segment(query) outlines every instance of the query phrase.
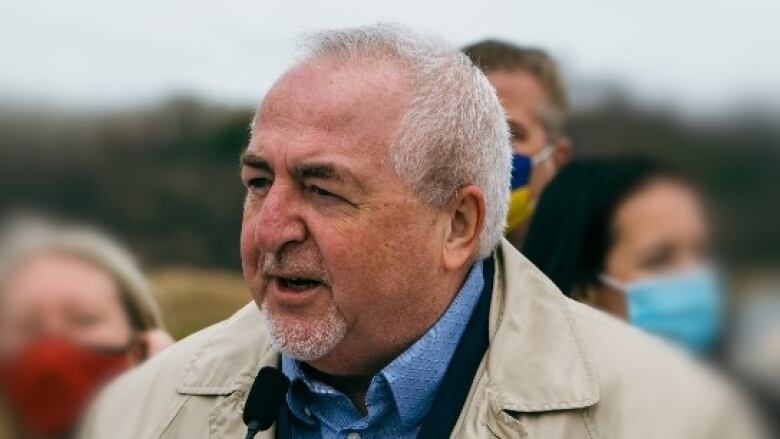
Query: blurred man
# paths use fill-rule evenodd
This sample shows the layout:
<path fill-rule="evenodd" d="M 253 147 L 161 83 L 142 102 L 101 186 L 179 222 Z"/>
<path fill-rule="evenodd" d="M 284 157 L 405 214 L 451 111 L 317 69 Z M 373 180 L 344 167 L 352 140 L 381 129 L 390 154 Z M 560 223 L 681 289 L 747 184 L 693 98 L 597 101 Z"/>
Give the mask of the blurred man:
<path fill-rule="evenodd" d="M 159 359 L 115 384 L 98 402 L 85 429 L 86 438 L 253 438 L 256 424 L 277 418 L 274 427 L 259 434 L 261 438 L 603 438 L 752 438 L 746 418 L 723 385 L 684 358 L 612 318 L 571 301 L 503 239 L 511 165 L 508 132 L 500 104 L 485 77 L 461 53 L 438 41 L 389 25 L 322 32 L 312 37 L 307 57 L 284 74 L 269 91 L 255 116 L 249 144 L 241 160 L 241 177 L 247 189 L 241 238 L 242 271 L 255 301 L 224 322 L 195 335 L 163 353 Z M 265 366 L 278 367 L 293 384 L 275 407 L 270 404 L 272 388 L 254 377 Z"/>
<path fill-rule="evenodd" d="M 521 47 L 495 40 L 485 40 L 463 48 L 463 52 L 483 71 L 494 88 L 505 111 L 512 139 L 513 162 L 512 189 L 506 236 L 519 249 L 521 245 L 535 204 L 544 188 L 572 155 L 571 141 L 565 134 L 565 124 L 568 112 L 568 104 L 565 87 L 555 62 L 546 52 L 533 48 Z"/>

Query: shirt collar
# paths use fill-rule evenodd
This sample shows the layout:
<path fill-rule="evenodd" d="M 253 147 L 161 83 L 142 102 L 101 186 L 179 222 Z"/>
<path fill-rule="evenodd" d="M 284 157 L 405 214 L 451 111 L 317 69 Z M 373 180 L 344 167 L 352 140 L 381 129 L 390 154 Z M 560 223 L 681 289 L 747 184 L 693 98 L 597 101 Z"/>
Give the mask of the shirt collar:
<path fill-rule="evenodd" d="M 366 396 L 368 401 L 378 390 L 375 386 L 387 385 L 390 389 L 402 424 L 406 427 L 416 425 L 427 414 L 461 337 L 466 327 L 484 286 L 482 261 L 473 264 L 466 279 L 450 305 L 445 312 L 424 335 L 380 371 L 374 378 Z M 304 384 L 306 389 L 313 394 L 325 394 L 335 392 L 330 386 L 307 377 L 297 361 L 283 354 L 282 369 L 294 385 Z M 289 392 L 288 403 L 293 411 L 297 413 L 300 406 L 294 392 Z"/>
<path fill-rule="evenodd" d="M 473 265 L 464 283 L 449 307 L 436 323 L 418 340 L 389 364 L 380 372 L 386 379 L 392 391 L 402 423 L 406 426 L 418 424 L 428 412 L 441 382 L 447 370 L 455 350 L 466 327 L 484 286 L 482 263 L 479 261 Z"/>

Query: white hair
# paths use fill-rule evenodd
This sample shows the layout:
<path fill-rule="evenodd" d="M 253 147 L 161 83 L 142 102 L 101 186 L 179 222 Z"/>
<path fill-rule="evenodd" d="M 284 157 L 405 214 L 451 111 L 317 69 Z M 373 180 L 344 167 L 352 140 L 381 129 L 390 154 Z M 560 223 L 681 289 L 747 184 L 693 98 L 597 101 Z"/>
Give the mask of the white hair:
<path fill-rule="evenodd" d="M 377 24 L 372 26 L 322 31 L 308 35 L 303 41 L 307 58 L 341 57 L 349 59 L 382 58 L 397 59 L 408 68 L 412 78 L 413 92 L 405 114 L 391 144 L 389 162 L 393 169 L 415 192 L 423 201 L 439 206 L 446 204 L 459 189 L 472 183 L 484 192 L 486 207 L 485 224 L 480 234 L 477 257 L 488 257 L 500 241 L 505 228 L 511 170 L 511 151 L 509 134 L 504 114 L 494 90 L 484 75 L 463 53 L 437 38 L 419 34 L 397 25 Z"/>

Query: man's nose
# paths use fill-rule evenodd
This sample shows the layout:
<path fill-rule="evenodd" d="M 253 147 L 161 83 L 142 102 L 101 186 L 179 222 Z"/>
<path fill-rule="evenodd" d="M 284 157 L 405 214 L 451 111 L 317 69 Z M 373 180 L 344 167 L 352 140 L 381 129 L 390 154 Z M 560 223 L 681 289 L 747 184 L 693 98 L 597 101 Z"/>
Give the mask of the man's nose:
<path fill-rule="evenodd" d="M 276 252 L 286 244 L 292 242 L 302 242 L 306 236 L 306 228 L 300 214 L 302 200 L 291 186 L 282 184 L 274 184 L 266 195 L 262 205 L 253 218 L 247 218 L 253 222 L 254 229 L 255 245 L 262 251 L 272 253 Z"/>

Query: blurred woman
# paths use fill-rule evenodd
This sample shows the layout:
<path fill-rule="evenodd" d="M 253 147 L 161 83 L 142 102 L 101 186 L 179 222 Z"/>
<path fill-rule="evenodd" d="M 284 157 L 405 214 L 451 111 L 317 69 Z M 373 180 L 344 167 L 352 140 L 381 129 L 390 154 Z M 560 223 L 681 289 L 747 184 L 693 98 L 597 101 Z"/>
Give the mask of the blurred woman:
<path fill-rule="evenodd" d="M 0 397 L 10 413 L 17 437 L 42 439 L 71 437 L 77 426 L 80 415 L 96 392 L 112 378 L 171 344 L 173 340 L 163 331 L 157 306 L 140 271 L 129 255 L 112 241 L 93 230 L 59 226 L 40 225 L 13 227 L 6 235 L 0 258 Z"/>
<path fill-rule="evenodd" d="M 690 182 L 675 172 L 655 162 L 639 158 L 615 158 L 611 159 L 578 159 L 567 165 L 545 190 L 539 202 L 522 252 L 555 282 L 566 295 L 626 320 L 630 323 L 696 353 L 708 353 L 718 344 L 721 331 L 722 292 L 710 253 L 711 233 L 700 195 Z"/>

